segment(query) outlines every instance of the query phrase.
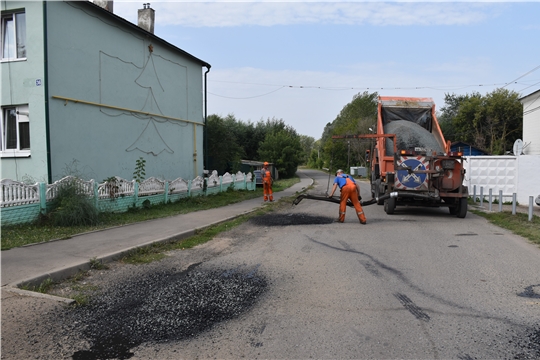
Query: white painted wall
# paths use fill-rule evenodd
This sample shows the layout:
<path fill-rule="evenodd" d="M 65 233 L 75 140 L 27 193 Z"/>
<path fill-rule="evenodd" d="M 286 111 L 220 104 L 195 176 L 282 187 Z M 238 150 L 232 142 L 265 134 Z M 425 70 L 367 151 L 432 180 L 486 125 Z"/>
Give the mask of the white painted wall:
<path fill-rule="evenodd" d="M 523 106 L 523 140 L 525 147 L 523 152 L 527 155 L 540 155 L 540 90 L 539 90 L 521 99 Z"/>
<path fill-rule="evenodd" d="M 529 196 L 533 196 L 535 198 L 540 195 L 540 183 L 539 179 L 540 169 L 540 151 L 537 155 L 523 155 L 518 157 L 518 190 L 517 201 L 522 205 L 529 205 Z M 540 138 L 536 140 L 539 142 Z"/>
<path fill-rule="evenodd" d="M 510 201 L 513 193 L 517 193 L 517 201 L 522 205 L 528 205 L 529 201 L 529 196 L 537 197 L 540 193 L 540 182 L 538 178 L 540 171 L 540 155 L 524 155 L 520 156 L 472 156 L 464 157 L 464 167 L 466 170 L 466 184 L 469 188 L 469 193 L 472 197 L 475 184 L 476 186 L 476 195 L 479 196 L 481 187 L 483 187 L 483 193 L 486 199 L 491 188 L 493 196 L 498 197 L 499 190 L 503 190 L 503 201 Z"/>

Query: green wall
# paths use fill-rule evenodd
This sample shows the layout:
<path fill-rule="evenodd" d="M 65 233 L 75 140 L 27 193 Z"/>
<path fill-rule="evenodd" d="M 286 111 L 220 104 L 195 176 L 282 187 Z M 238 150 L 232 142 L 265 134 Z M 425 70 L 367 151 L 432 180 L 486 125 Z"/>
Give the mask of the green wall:
<path fill-rule="evenodd" d="M 139 31 L 103 11 L 83 2 L 62 2 L 52 1 L 47 3 L 49 95 L 51 150 L 51 168 L 53 181 L 70 174 L 100 181 L 115 175 L 128 179 L 132 179 L 136 161 L 142 156 L 146 161 L 146 173 L 170 180 L 180 177 L 190 179 L 202 174 L 203 166 L 203 126 L 202 63 L 186 56 L 150 36 L 144 31 Z M 183 119 L 198 123 L 198 125 L 156 116 L 149 116 L 133 112 L 55 99 L 54 96 L 58 96 Z M 196 131 L 196 155 L 194 159 L 194 127 Z"/>
<path fill-rule="evenodd" d="M 46 181 L 48 176 L 47 169 L 45 119 L 45 82 L 43 20 L 43 3 L 35 1 L 1 1 L 0 4 L 2 13 L 24 9 L 26 14 L 27 59 L 20 61 L 1 62 L 1 106 L 28 104 L 29 110 L 31 157 L 11 157 L 7 154 L 2 154 L 1 163 L 1 172 L 0 177 L 20 181 L 24 179 L 39 181 Z"/>

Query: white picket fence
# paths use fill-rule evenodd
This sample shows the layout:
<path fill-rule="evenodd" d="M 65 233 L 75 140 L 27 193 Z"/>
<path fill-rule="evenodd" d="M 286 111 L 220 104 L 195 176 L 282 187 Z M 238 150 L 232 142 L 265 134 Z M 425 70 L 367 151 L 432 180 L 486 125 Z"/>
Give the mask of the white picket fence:
<path fill-rule="evenodd" d="M 1 182 L 2 188 L 1 203 L 1 207 L 13 206 L 30 204 L 35 203 L 39 203 L 40 201 L 39 184 L 27 185 L 26 184 L 7 179 L 3 179 Z"/>
<path fill-rule="evenodd" d="M 3 208 L 36 203 L 40 203 L 42 195 L 40 192 L 40 186 L 44 188 L 45 197 L 47 202 L 53 200 L 57 195 L 61 187 L 68 183 L 75 183 L 78 187 L 81 193 L 86 195 L 91 198 L 95 196 L 94 190 L 95 186 L 95 180 L 85 181 L 75 177 L 67 176 L 51 184 L 36 183 L 30 185 L 8 179 L 1 179 L 1 190 L 0 207 Z M 194 179 L 189 181 L 182 178 L 178 178 L 170 182 L 151 177 L 139 183 L 137 194 L 139 196 L 146 196 L 158 194 L 162 194 L 168 191 L 168 194 L 176 194 L 189 191 L 189 189 L 203 189 L 205 179 L 199 176 Z M 98 185 L 97 190 L 97 195 L 99 199 L 111 198 L 121 196 L 130 196 L 135 194 L 136 180 L 127 180 L 116 176 L 114 181 L 107 181 Z M 252 173 L 245 174 L 240 172 L 234 175 L 226 173 L 220 177 L 215 169 L 207 179 L 207 188 L 226 187 L 236 184 L 246 182 L 251 183 L 253 177 Z"/>

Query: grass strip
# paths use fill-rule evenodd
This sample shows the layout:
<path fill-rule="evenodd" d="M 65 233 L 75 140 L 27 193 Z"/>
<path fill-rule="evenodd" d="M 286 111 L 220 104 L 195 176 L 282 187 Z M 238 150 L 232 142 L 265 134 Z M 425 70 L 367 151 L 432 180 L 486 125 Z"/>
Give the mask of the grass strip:
<path fill-rule="evenodd" d="M 493 213 L 488 213 L 477 210 L 469 210 L 477 215 L 484 217 L 490 222 L 500 227 L 511 231 L 516 234 L 526 238 L 533 243 L 540 245 L 540 217 L 533 215 L 532 221 L 528 221 L 528 214 L 521 213 L 517 213 L 514 215 L 510 212 L 506 211 Z"/>
<path fill-rule="evenodd" d="M 75 235 L 88 232 L 150 220 L 178 215 L 196 211 L 204 210 L 221 207 L 231 204 L 264 196 L 261 187 L 253 191 L 239 190 L 226 191 L 213 195 L 184 198 L 172 203 L 155 205 L 148 208 L 140 208 L 122 213 L 100 213 L 100 223 L 95 226 L 77 226 L 69 227 L 55 226 L 49 223 L 37 223 L 2 227 L 1 250 L 5 250 L 26 245 L 55 240 L 68 239 Z M 278 192 L 290 187 L 300 181 L 299 177 L 274 181 L 273 191 Z"/>
<path fill-rule="evenodd" d="M 219 234 L 230 230 L 244 223 L 255 216 L 260 216 L 277 210 L 290 205 L 296 196 L 283 198 L 273 203 L 269 203 L 263 208 L 257 210 L 249 214 L 243 215 L 231 220 L 199 230 L 197 234 L 186 239 L 175 241 L 154 244 L 134 250 L 120 261 L 130 264 L 144 264 L 160 260 L 166 257 L 166 252 L 178 250 L 186 250 L 205 243 L 211 240 Z"/>

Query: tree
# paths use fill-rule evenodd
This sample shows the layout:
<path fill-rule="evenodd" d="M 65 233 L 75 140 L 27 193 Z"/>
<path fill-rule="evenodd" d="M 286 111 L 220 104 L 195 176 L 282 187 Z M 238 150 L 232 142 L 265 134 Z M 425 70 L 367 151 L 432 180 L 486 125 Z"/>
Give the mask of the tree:
<path fill-rule="evenodd" d="M 298 166 L 303 156 L 302 146 L 300 142 L 300 137 L 292 127 L 287 126 L 283 129 L 278 128 L 267 133 L 265 140 L 261 144 L 259 150 L 259 158 L 265 161 L 272 162 L 282 178 L 289 178 L 295 175 Z"/>
<path fill-rule="evenodd" d="M 311 168 L 321 169 L 323 168 L 324 162 L 321 156 L 321 141 L 320 139 L 316 141 L 315 141 L 312 149 L 309 155 L 307 166 Z"/>
<path fill-rule="evenodd" d="M 207 170 L 216 170 L 221 174 L 232 171 L 235 164 L 239 163 L 243 149 L 239 146 L 233 130 L 227 123 L 228 120 L 224 119 L 217 115 L 210 115 L 207 119 L 206 129 L 207 133 L 207 143 L 208 159 Z"/>
<path fill-rule="evenodd" d="M 307 163 L 307 156 L 313 147 L 314 139 L 308 136 L 301 136 L 281 119 L 272 118 L 265 121 L 261 120 L 255 124 L 250 122 L 245 123 L 236 119 L 234 115 L 230 114 L 224 118 L 217 115 L 210 115 L 207 120 L 208 164 L 208 170 L 216 170 L 220 173 L 236 171 L 241 159 L 267 161 L 274 163 L 282 177 L 290 177 L 295 174 L 297 167 L 300 163 Z"/>
<path fill-rule="evenodd" d="M 456 140 L 460 140 L 480 148 L 485 148 L 485 140 L 482 127 L 483 125 L 482 115 L 480 110 L 482 106 L 482 96 L 478 93 L 467 95 L 465 99 L 461 103 L 456 114 L 452 120 L 453 127 L 457 136 Z"/>
<path fill-rule="evenodd" d="M 377 102 L 378 92 L 371 93 L 365 92 L 356 94 L 351 102 L 345 105 L 334 121 L 326 125 L 321 139 L 325 166 L 334 170 L 338 168 L 345 168 L 349 165 L 365 165 L 365 150 L 369 149 L 371 143 L 367 140 L 354 139 L 346 140 L 333 140 L 331 136 L 338 135 L 350 135 L 367 134 L 371 132 L 369 128 L 375 129 L 377 114 Z"/>
<path fill-rule="evenodd" d="M 446 93 L 444 99 L 445 105 L 440 108 L 440 112 L 437 114 L 437 118 L 442 131 L 446 140 L 453 140 L 460 138 L 461 134 L 458 134 L 456 128 L 455 130 L 453 121 L 458 114 L 460 105 L 470 98 L 470 96 L 476 96 L 481 94 L 475 93 L 471 95 L 460 95 Z"/>
<path fill-rule="evenodd" d="M 522 105 L 519 100 L 519 96 L 516 92 L 501 88 L 483 96 L 477 93 L 462 95 L 445 94 L 445 101 L 447 105 L 440 109 L 445 131 L 451 129 L 454 141 L 460 140 L 485 150 L 492 154 L 504 154 L 511 149 L 515 140 L 522 136 L 522 118 L 523 114 Z M 448 133 L 444 132 L 445 138 L 449 137 Z M 451 121 L 451 125 L 446 124 Z"/>
<path fill-rule="evenodd" d="M 487 94 L 484 100 L 483 115 L 485 123 L 485 129 L 486 137 L 489 143 L 489 149 L 492 154 L 498 154 L 502 155 L 513 148 L 513 144 L 518 138 L 522 137 L 523 113 L 523 108 L 518 93 L 505 89 L 497 89 L 491 93 Z"/>
<path fill-rule="evenodd" d="M 312 137 L 304 135 L 300 135 L 300 141 L 303 151 L 303 157 L 301 160 L 301 164 L 307 164 L 309 161 L 309 157 L 313 149 L 314 149 L 315 139 Z"/>

